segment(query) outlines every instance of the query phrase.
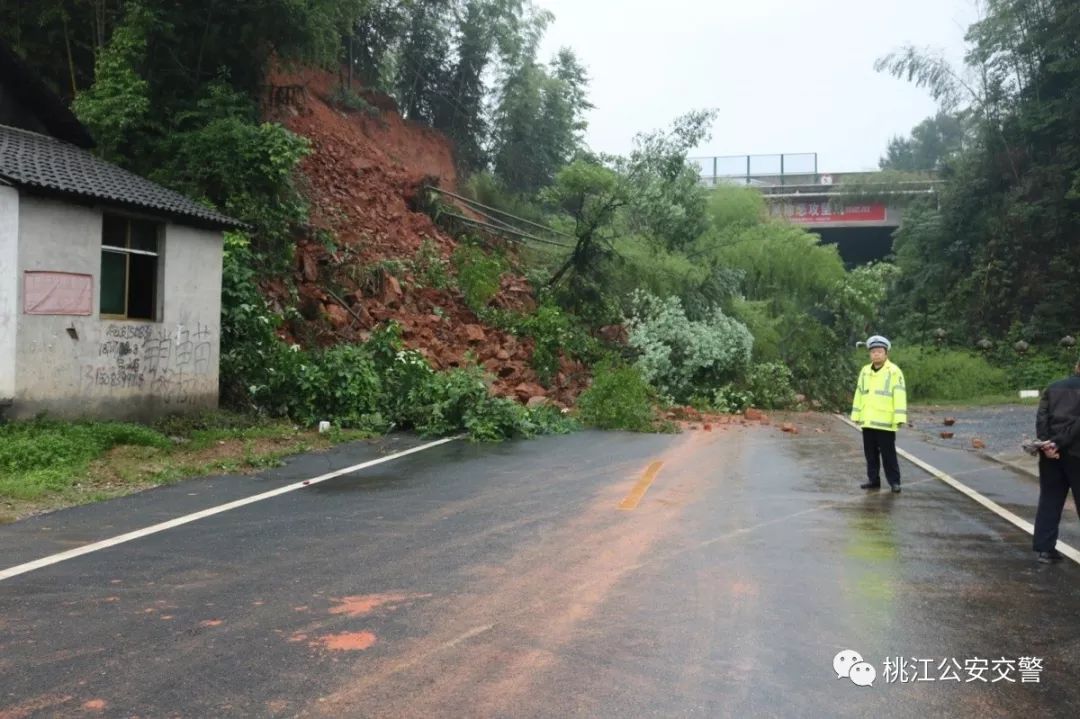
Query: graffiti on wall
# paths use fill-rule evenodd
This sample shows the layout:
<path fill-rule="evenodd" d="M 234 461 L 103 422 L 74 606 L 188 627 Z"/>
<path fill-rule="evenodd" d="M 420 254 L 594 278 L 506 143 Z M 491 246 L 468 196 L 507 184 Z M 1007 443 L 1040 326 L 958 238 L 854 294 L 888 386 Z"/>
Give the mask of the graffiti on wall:
<path fill-rule="evenodd" d="M 201 323 L 190 326 L 135 325 L 115 323 L 104 326 L 94 361 L 83 365 L 81 371 L 81 388 L 84 393 L 111 393 L 116 391 L 131 390 L 160 399 L 167 404 L 183 405 L 215 390 L 217 380 L 212 328 Z"/>

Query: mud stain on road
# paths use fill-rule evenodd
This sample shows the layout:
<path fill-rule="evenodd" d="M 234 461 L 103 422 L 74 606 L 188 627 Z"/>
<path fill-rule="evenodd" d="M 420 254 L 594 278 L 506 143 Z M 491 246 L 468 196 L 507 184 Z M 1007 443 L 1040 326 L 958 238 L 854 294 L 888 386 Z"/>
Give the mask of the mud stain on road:
<path fill-rule="evenodd" d="M 559 661 L 561 651 L 579 637 L 584 624 L 600 610 L 616 585 L 641 565 L 657 542 L 676 529 L 685 503 L 659 503 L 670 490 L 683 493 L 688 501 L 703 493 L 706 484 L 698 464 L 702 451 L 708 449 L 710 461 L 717 459 L 717 443 L 727 434 L 695 433 L 673 438 L 673 444 L 634 473 L 615 473 L 612 484 L 599 491 L 586 508 L 537 542 L 524 544 L 499 570 L 483 572 L 491 580 L 474 592 L 433 601 L 428 610 L 443 617 L 431 636 L 399 641 L 392 656 L 366 659 L 355 667 L 357 676 L 301 712 L 300 716 L 345 716 L 361 705 L 379 706 L 380 712 L 399 717 L 427 717 L 437 715 L 508 716 Z M 635 512 L 618 512 L 617 504 L 641 477 L 640 472 L 656 461 L 663 461 L 663 473 Z"/>
<path fill-rule="evenodd" d="M 351 596 L 333 600 L 337 603 L 328 611 L 332 614 L 339 614 L 351 617 L 359 617 L 367 615 L 382 607 L 392 611 L 397 609 L 399 605 L 420 599 L 429 598 L 430 594 L 385 593 L 387 594 L 375 594 Z"/>
<path fill-rule="evenodd" d="M 310 642 L 309 646 L 322 648 L 332 651 L 362 651 L 368 649 L 376 643 L 377 639 L 376 635 L 368 630 L 359 632 L 348 632 L 321 636 Z"/>

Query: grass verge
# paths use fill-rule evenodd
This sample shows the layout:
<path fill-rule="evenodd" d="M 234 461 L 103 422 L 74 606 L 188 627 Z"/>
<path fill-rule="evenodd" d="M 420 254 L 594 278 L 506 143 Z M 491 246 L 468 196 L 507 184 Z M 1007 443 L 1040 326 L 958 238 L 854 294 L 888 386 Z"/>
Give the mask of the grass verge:
<path fill-rule="evenodd" d="M 152 426 L 115 422 L 68 422 L 46 419 L 0 425 L 0 524 L 37 513 L 116 497 L 155 486 L 204 475 L 249 473 L 280 465 L 284 457 L 371 436 L 365 432 L 336 430 L 322 434 L 289 424 L 220 411 L 191 417 L 166 419 Z"/>

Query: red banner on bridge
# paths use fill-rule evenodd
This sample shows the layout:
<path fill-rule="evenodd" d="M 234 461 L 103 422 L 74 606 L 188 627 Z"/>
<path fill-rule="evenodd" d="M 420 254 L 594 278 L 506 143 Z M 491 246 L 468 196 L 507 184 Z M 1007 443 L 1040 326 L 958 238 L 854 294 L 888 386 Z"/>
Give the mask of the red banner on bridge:
<path fill-rule="evenodd" d="M 833 207 L 827 202 L 799 202 L 773 206 L 771 212 L 774 217 L 780 217 L 797 224 L 810 224 L 840 222 L 884 222 L 886 218 L 886 205 L 875 203 L 859 205 L 850 205 L 843 207 Z"/>

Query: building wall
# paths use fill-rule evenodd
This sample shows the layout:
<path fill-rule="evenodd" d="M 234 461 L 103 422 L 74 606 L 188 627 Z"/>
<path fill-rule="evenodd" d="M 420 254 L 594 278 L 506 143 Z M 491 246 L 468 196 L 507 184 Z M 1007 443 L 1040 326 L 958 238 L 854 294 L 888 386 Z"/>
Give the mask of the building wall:
<path fill-rule="evenodd" d="M 141 419 L 217 406 L 220 326 L 221 233 L 167 223 L 159 250 L 158 321 L 116 320 L 99 316 L 102 209 L 22 195 L 19 216 L 19 300 L 26 270 L 86 273 L 93 276 L 92 315 L 86 316 L 24 314 L 19 302 L 15 402 L 10 414 L 16 417 L 29 417 L 43 411 L 56 415 Z"/>
<path fill-rule="evenodd" d="M 15 395 L 16 349 L 16 333 L 18 313 L 18 274 L 12 269 L 18 266 L 18 242 L 19 194 L 14 188 L 0 185 L 0 411 Z"/>

